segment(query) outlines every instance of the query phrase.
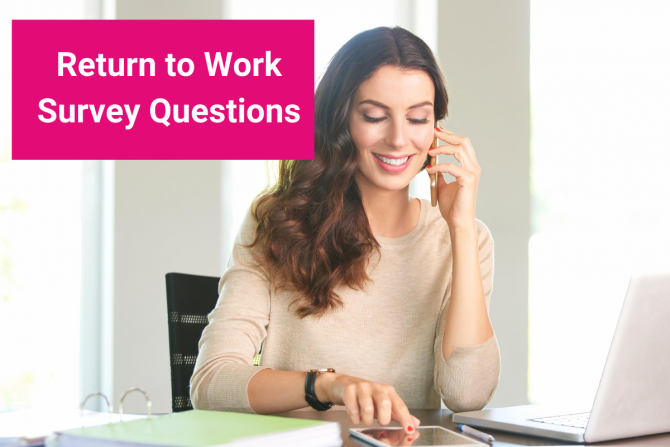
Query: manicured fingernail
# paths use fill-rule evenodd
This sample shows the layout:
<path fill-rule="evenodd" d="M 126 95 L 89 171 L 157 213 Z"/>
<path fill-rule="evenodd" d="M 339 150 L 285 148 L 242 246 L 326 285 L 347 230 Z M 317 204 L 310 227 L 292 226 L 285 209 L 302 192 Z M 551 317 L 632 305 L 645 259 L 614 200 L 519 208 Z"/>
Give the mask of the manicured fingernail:
<path fill-rule="evenodd" d="M 411 438 L 407 438 L 407 441 L 410 442 L 414 439 L 410 437 Z"/>
<path fill-rule="evenodd" d="M 427 165 L 426 168 L 429 169 L 427 168 L 432 168 L 432 166 L 431 165 Z"/>
<path fill-rule="evenodd" d="M 444 130 L 444 129 L 440 127 L 442 126 L 437 126 L 436 128 L 438 131 L 443 132 Z"/>
<path fill-rule="evenodd" d="M 408 426 L 408 431 L 410 431 L 410 432 L 414 430 L 415 429 L 411 426 Z"/>

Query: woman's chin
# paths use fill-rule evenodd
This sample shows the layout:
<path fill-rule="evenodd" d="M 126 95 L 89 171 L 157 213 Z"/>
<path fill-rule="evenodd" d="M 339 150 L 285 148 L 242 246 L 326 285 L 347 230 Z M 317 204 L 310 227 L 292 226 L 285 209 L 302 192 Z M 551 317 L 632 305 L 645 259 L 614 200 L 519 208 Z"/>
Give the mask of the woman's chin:
<path fill-rule="evenodd" d="M 408 187 L 412 179 L 416 174 L 413 176 L 410 175 L 411 166 L 403 172 L 395 174 L 374 172 L 366 174 L 362 169 L 357 172 L 358 182 L 362 181 L 368 185 L 382 190 L 391 191 L 400 191 Z"/>
<path fill-rule="evenodd" d="M 389 191 L 400 191 L 408 187 L 409 183 L 408 179 L 398 177 L 394 179 L 377 179 L 374 183 L 378 188 Z"/>

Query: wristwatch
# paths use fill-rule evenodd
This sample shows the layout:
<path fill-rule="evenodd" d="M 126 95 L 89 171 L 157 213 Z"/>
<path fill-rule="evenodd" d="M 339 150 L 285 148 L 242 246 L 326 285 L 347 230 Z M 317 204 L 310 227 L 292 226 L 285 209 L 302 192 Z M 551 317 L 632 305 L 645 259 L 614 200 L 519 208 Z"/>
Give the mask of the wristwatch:
<path fill-rule="evenodd" d="M 326 372 L 335 372 L 335 369 L 331 368 L 327 368 L 325 369 L 314 369 L 307 371 L 306 379 L 305 384 L 305 398 L 309 405 L 313 408 L 319 411 L 325 411 L 330 409 L 334 404 L 331 402 L 324 403 L 319 401 L 316 396 L 315 391 L 315 382 L 317 375 Z"/>

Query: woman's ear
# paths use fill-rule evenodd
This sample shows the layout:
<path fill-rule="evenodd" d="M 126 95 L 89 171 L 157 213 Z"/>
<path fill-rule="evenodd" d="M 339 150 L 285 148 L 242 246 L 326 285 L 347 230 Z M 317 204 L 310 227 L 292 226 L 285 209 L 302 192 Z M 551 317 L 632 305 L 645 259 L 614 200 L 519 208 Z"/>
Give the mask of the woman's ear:
<path fill-rule="evenodd" d="M 424 162 L 422 167 L 420 171 L 424 170 L 430 163 L 430 155 L 427 155 L 426 160 Z"/>

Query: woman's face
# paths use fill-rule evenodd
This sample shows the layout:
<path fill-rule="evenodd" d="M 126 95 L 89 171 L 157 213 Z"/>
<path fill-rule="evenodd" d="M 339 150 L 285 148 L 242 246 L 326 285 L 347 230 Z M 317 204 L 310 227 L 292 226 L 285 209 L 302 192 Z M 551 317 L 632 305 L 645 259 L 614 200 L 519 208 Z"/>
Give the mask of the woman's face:
<path fill-rule="evenodd" d="M 435 121 L 433 100 L 435 95 L 435 87 L 428 74 L 420 70 L 405 71 L 393 66 L 382 66 L 371 77 L 359 86 L 354 95 L 349 116 L 349 129 L 358 152 L 358 168 L 356 179 L 360 187 L 362 182 L 370 186 L 393 191 L 404 189 L 421 169 L 425 161 L 434 136 Z"/>

